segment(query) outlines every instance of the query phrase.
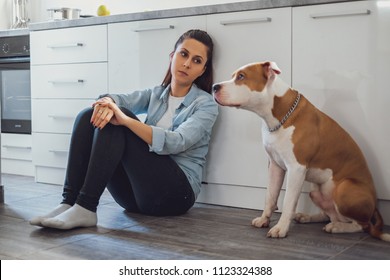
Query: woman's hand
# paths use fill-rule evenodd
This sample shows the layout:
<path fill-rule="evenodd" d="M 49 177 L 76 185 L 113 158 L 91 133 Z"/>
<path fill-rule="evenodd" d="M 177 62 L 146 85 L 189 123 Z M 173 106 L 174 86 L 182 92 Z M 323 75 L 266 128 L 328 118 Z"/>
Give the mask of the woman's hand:
<path fill-rule="evenodd" d="M 111 119 L 110 122 L 111 124 L 116 125 L 120 125 L 127 126 L 128 121 L 132 119 L 124 113 L 123 112 L 115 103 L 110 103 L 106 106 L 108 107 L 107 109 L 112 111 L 113 114 Z"/>
<path fill-rule="evenodd" d="M 115 104 L 113 100 L 109 97 L 105 97 L 98 100 L 92 105 L 94 109 L 90 122 L 96 127 L 100 129 L 104 128 L 107 123 L 111 121 L 112 117 L 114 116 L 114 112 L 109 106 L 109 104 Z"/>
<path fill-rule="evenodd" d="M 109 122 L 114 125 L 120 125 L 125 126 L 131 130 L 137 135 L 144 141 L 151 146 L 152 142 L 153 134 L 152 127 L 128 116 L 124 113 L 122 111 L 112 99 L 108 97 L 106 97 L 96 101 L 93 105 L 94 111 L 91 119 L 91 123 L 96 127 L 103 129 Z"/>
<path fill-rule="evenodd" d="M 98 100 L 93 104 L 94 110 L 91 120 L 91 122 L 96 128 L 103 129 L 106 125 L 106 124 L 110 122 L 114 125 L 122 125 L 126 126 L 126 122 L 131 118 L 122 112 L 118 106 L 114 103 L 112 99 L 108 97 L 103 98 Z"/>

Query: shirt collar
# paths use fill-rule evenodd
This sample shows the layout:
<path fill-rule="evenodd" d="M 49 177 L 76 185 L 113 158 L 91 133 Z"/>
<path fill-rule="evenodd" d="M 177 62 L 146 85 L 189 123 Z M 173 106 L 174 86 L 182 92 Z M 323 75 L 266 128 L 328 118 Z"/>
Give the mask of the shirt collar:
<path fill-rule="evenodd" d="M 189 91 L 185 97 L 182 103 L 184 106 L 188 107 L 196 98 L 198 94 L 199 90 L 199 88 L 194 84 L 193 83 Z M 163 101 L 164 102 L 168 102 L 169 95 L 171 88 L 170 83 L 163 91 L 160 97 Z"/>

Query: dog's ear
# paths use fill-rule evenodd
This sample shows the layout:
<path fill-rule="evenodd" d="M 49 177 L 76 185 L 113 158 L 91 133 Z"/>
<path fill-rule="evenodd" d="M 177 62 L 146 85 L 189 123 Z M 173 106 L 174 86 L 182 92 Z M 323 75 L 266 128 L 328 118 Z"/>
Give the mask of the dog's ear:
<path fill-rule="evenodd" d="M 268 62 L 270 61 L 262 63 L 263 71 L 264 78 L 268 81 L 267 84 L 272 84 L 272 83 L 275 79 L 276 75 L 280 74 L 281 72 L 281 71 L 278 67 L 275 62 Z"/>
<path fill-rule="evenodd" d="M 265 72 L 266 73 L 268 77 L 273 76 L 275 74 L 281 74 L 281 71 L 275 62 L 271 62 L 267 61 L 269 62 L 264 62 L 263 65 Z"/>

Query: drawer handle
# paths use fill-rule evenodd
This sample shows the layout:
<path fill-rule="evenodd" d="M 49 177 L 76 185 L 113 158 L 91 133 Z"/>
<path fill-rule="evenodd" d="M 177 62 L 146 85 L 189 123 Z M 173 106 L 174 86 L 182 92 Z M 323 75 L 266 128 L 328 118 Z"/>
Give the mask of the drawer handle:
<path fill-rule="evenodd" d="M 58 115 L 48 115 L 49 118 L 56 119 L 74 119 L 74 116 Z"/>
<path fill-rule="evenodd" d="M 220 24 L 225 26 L 232 25 L 244 24 L 255 23 L 262 23 L 271 22 L 272 20 L 272 18 L 268 17 L 263 17 L 265 18 L 246 19 L 233 20 L 221 21 Z"/>
<path fill-rule="evenodd" d="M 52 80 L 48 81 L 48 83 L 55 84 L 81 84 L 85 82 L 85 80 L 81 79 L 76 79 L 74 80 Z"/>
<path fill-rule="evenodd" d="M 31 146 L 24 146 L 8 145 L 2 145 L 3 147 L 9 149 L 7 148 L 14 149 L 31 149 Z"/>
<path fill-rule="evenodd" d="M 54 150 L 49 150 L 49 152 L 57 154 L 61 154 L 68 153 L 68 150 L 60 150 L 52 149 Z"/>
<path fill-rule="evenodd" d="M 132 30 L 135 32 L 145 32 L 150 31 L 167 30 L 176 28 L 172 25 L 168 25 L 168 26 L 153 27 L 149 27 L 139 28 Z"/>
<path fill-rule="evenodd" d="M 82 47 L 85 45 L 82 43 L 70 43 L 68 44 L 61 44 L 47 45 L 47 47 L 52 49 L 65 48 Z"/>
<path fill-rule="evenodd" d="M 370 15 L 371 13 L 371 11 L 367 9 L 365 10 L 346 11 L 335 12 L 321 13 L 315 14 L 311 14 L 310 17 L 314 19 L 328 18 L 333 17 L 342 17 L 351 16 L 366 15 Z"/>

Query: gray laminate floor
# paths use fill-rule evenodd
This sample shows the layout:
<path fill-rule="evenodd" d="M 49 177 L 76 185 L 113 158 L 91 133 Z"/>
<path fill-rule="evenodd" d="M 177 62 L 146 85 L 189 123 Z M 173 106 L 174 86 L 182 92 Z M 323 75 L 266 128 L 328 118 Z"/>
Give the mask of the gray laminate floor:
<path fill-rule="evenodd" d="M 258 215 L 259 211 L 226 207 L 198 204 L 185 215 L 177 217 L 153 217 L 126 213 L 114 202 L 108 193 L 104 193 L 98 211 L 98 226 L 67 231 L 41 228 L 29 225 L 28 221 L 31 217 L 45 213 L 60 202 L 61 186 L 35 183 L 33 178 L 4 174 L 2 179 L 5 190 L 5 203 L 0 205 L 0 260 L 17 259 L 53 259 L 57 260 L 72 259 L 122 259 L 186 259 L 190 260 L 249 259 L 261 259 L 278 260 L 295 259 L 299 260 L 352 259 L 366 260 L 373 259 L 390 259 L 390 244 L 373 238 L 366 233 L 348 234 L 328 234 L 322 231 L 323 224 L 292 224 L 288 237 L 284 239 L 274 239 L 266 238 L 267 229 L 258 229 L 250 226 L 251 219 Z M 275 224 L 279 216 L 275 213 L 271 224 Z M 390 232 L 390 227 L 386 226 L 385 231 Z"/>

